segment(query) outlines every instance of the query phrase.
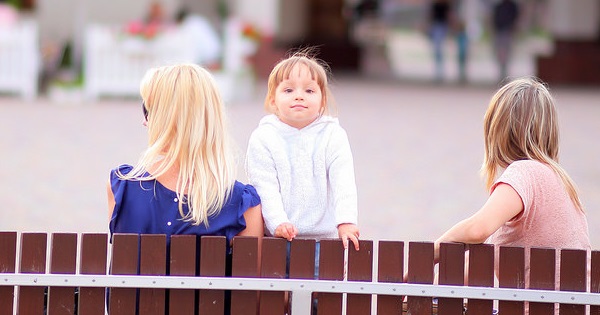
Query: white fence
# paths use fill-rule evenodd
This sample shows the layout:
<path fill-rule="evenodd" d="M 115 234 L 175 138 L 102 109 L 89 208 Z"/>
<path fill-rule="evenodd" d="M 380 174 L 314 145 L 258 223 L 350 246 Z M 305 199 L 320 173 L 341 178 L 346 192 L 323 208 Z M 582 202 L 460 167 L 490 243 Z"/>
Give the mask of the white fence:
<path fill-rule="evenodd" d="M 37 97 L 39 76 L 41 67 L 40 59 L 38 33 L 38 27 L 36 21 L 22 20 L 13 25 L 4 26 L 0 28 L 0 92 L 16 93 L 20 95 L 28 101 Z"/>
<path fill-rule="evenodd" d="M 152 67 L 181 62 L 193 62 L 194 56 L 193 49 L 189 40 L 185 40 L 182 34 L 175 31 L 165 31 L 150 39 L 125 34 L 120 28 L 103 25 L 89 25 L 85 30 L 84 63 L 85 93 L 87 98 L 92 100 L 102 96 L 121 96 L 138 97 L 140 82 L 147 69 Z M 235 98 L 245 96 L 239 91 L 247 91 L 254 82 L 247 76 L 248 68 L 244 66 L 246 56 L 254 52 L 241 35 L 241 26 L 236 20 L 226 22 L 223 47 L 223 69 L 213 74 L 224 100 L 227 102 Z"/>

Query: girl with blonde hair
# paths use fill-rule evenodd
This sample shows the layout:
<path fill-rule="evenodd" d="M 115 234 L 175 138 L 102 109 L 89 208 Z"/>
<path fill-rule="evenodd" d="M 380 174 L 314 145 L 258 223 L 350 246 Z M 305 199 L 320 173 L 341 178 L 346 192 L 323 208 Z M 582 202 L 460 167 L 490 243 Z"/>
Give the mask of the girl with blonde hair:
<path fill-rule="evenodd" d="M 564 248 L 590 250 L 590 245 L 587 220 L 574 183 L 567 173 L 558 163 L 559 147 L 559 123 L 554 99 L 545 84 L 535 78 L 527 77 L 514 80 L 499 89 L 492 98 L 484 118 L 484 132 L 485 150 L 482 173 L 485 177 L 490 196 L 482 208 L 470 217 L 456 224 L 435 241 L 436 260 L 439 252 L 439 243 L 446 242 L 481 243 L 487 240 L 491 244 L 506 246 Z M 501 174 L 497 179 L 497 173 L 501 170 Z"/>
<path fill-rule="evenodd" d="M 141 82 L 140 92 L 143 102 L 143 112 L 148 131 L 148 146 L 135 166 L 124 164 L 112 170 L 107 188 L 109 207 L 110 233 L 147 233 L 171 235 L 175 234 L 224 235 L 230 241 L 236 235 L 263 236 L 263 226 L 259 196 L 252 186 L 243 184 L 235 180 L 235 165 L 229 146 L 230 139 L 226 127 L 226 119 L 222 101 L 212 77 L 208 71 L 194 64 L 179 64 L 149 69 Z"/>

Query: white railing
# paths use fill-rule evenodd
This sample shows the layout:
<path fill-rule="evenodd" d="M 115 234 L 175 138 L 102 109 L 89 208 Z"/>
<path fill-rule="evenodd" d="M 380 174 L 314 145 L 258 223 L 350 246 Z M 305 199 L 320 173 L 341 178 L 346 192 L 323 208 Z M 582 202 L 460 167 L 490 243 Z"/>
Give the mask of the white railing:
<path fill-rule="evenodd" d="M 89 25 L 85 32 L 84 57 L 84 69 L 85 91 L 87 98 L 92 100 L 102 96 L 117 96 L 138 97 L 140 82 L 146 71 L 152 67 L 181 62 L 194 62 L 194 50 L 189 40 L 184 39 L 184 35 L 174 30 L 167 30 L 150 39 L 127 35 L 118 27 L 103 25 Z M 247 79 L 246 58 L 248 54 L 254 53 L 253 47 L 248 47 L 248 43 L 241 35 L 241 24 L 236 19 L 225 23 L 225 27 L 223 44 L 222 69 L 213 73 L 223 98 L 227 102 L 243 95 L 245 90 L 252 87 L 253 81 Z"/>
<path fill-rule="evenodd" d="M 37 22 L 30 20 L 22 20 L 12 25 L 3 25 L 0 29 L 0 92 L 17 93 L 27 100 L 31 100 L 37 97 L 38 89 L 38 83 L 41 66 L 40 60 L 38 28 Z"/>

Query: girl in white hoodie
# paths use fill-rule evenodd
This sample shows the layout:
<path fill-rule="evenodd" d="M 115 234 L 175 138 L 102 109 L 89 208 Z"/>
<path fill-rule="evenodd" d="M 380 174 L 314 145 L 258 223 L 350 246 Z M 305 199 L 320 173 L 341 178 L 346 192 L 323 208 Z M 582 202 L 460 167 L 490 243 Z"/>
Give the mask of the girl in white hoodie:
<path fill-rule="evenodd" d="M 291 240 L 297 237 L 320 239 L 325 238 L 341 238 L 346 249 L 350 240 L 359 250 L 357 219 L 357 196 L 352 155 L 346 132 L 339 124 L 338 119 L 327 115 L 330 92 L 328 88 L 327 67 L 305 51 L 296 53 L 276 64 L 268 79 L 268 89 L 265 101 L 265 110 L 271 114 L 263 117 L 249 139 L 245 166 L 249 182 L 257 189 L 262 201 L 262 211 L 268 235 L 285 238 Z"/>

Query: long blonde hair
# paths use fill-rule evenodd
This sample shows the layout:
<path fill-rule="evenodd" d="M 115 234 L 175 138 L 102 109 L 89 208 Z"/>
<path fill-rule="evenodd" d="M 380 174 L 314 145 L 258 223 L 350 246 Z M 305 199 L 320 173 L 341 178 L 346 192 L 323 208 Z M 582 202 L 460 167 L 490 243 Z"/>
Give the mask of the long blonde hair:
<path fill-rule="evenodd" d="M 583 211 L 583 207 L 578 195 L 576 186 L 567 173 L 558 163 L 559 147 L 559 125 L 557 112 L 554 99 L 545 84 L 533 77 L 526 77 L 511 81 L 499 89 L 492 98 L 484 118 L 484 131 L 485 151 L 483 164 L 481 170 L 482 174 L 486 179 L 486 185 L 489 190 L 493 185 L 499 168 L 505 168 L 513 162 L 519 160 L 536 160 L 546 164 L 560 177 L 572 201 L 577 208 Z"/>
<path fill-rule="evenodd" d="M 271 101 L 275 98 L 276 89 L 281 82 L 288 79 L 293 69 L 297 66 L 305 66 L 308 70 L 311 76 L 317 83 L 321 91 L 322 98 L 320 115 L 329 113 L 329 104 L 334 102 L 329 88 L 328 81 L 328 77 L 330 70 L 327 64 L 313 55 L 316 53 L 315 48 L 308 47 L 292 52 L 290 56 L 278 62 L 272 70 L 268 78 L 267 85 L 267 91 L 264 104 L 266 112 L 275 113 L 275 108 L 271 105 Z"/>
<path fill-rule="evenodd" d="M 218 214 L 227 201 L 235 181 L 235 169 L 234 160 L 230 150 L 230 141 L 226 128 L 226 120 L 222 100 L 212 77 L 208 71 L 194 64 L 179 64 L 149 69 L 141 82 L 140 93 L 148 113 L 148 146 L 133 170 L 121 178 L 133 180 L 153 180 L 164 174 L 174 166 L 178 171 L 176 190 L 179 201 L 179 210 L 183 219 L 195 225 L 204 224 L 208 226 L 208 218 Z M 183 207 L 184 202 L 188 204 L 189 212 L 184 214 Z M 150 167 L 154 171 L 150 176 L 144 175 Z"/>

